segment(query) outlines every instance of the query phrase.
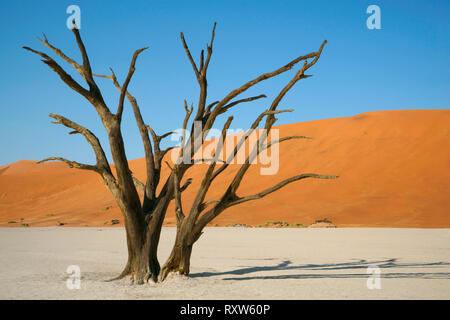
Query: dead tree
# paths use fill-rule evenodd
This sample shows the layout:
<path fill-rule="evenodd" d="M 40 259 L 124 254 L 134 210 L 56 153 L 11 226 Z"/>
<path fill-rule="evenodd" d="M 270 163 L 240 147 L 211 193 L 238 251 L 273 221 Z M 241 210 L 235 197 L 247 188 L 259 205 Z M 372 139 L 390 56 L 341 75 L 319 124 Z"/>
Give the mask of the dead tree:
<path fill-rule="evenodd" d="M 191 137 L 191 139 L 201 139 L 202 145 L 210 127 L 209 124 L 213 123 L 218 115 L 224 113 L 237 104 L 267 97 L 263 95 L 234 101 L 230 103 L 231 100 L 259 82 L 269 79 L 291 69 L 296 64 L 303 60 L 303 65 L 272 101 L 269 108 L 258 116 L 249 129 L 240 139 L 233 151 L 224 161 L 220 157 L 225 141 L 227 131 L 234 117 L 229 117 L 224 126 L 215 149 L 213 158 L 208 161 L 209 165 L 203 177 L 202 181 L 187 215 L 183 209 L 180 183 L 185 164 L 180 160 L 172 167 L 167 163 L 172 172 L 171 176 L 174 188 L 175 208 L 177 227 L 176 239 L 171 253 L 164 265 L 159 276 L 159 281 L 163 281 L 170 272 L 188 275 L 190 271 L 190 259 L 193 245 L 200 237 L 205 226 L 226 209 L 250 201 L 260 199 L 276 191 L 293 182 L 308 178 L 325 179 L 334 179 L 338 176 L 309 173 L 300 174 L 282 181 L 273 186 L 251 195 L 239 196 L 237 192 L 244 176 L 257 156 L 263 151 L 270 148 L 275 144 L 294 139 L 309 138 L 302 136 L 287 136 L 275 141 L 268 141 L 267 137 L 272 127 L 276 121 L 275 114 L 293 111 L 291 110 L 276 110 L 279 104 L 290 89 L 300 80 L 310 77 L 304 73 L 313 66 L 319 59 L 326 42 L 324 41 L 318 51 L 299 57 L 288 64 L 272 72 L 263 74 L 231 92 L 223 99 L 214 103 L 215 107 L 211 111 L 211 104 L 203 116 L 199 105 L 199 112 L 195 120 L 204 122 L 204 127 L 200 137 Z M 240 150 L 245 144 L 249 136 L 254 133 L 265 117 L 264 130 L 245 161 L 236 173 L 230 184 L 226 187 L 221 197 L 216 200 L 204 201 L 207 193 L 215 179 L 228 168 Z M 181 37 L 184 47 L 200 86 L 200 100 L 206 96 L 206 69 L 203 73 L 203 50 L 200 56 L 200 72 L 196 66 L 182 33 Z M 191 113 L 187 109 L 184 130 Z M 180 158 L 183 157 L 185 145 L 181 144 Z M 208 46 L 208 63 L 213 48 Z M 195 153 L 191 152 L 191 161 L 195 162 L 193 158 Z M 211 44 L 214 38 L 214 28 L 213 30 Z M 191 144 L 189 150 L 193 149 Z M 307 59 L 312 59 L 309 63 Z"/>
<path fill-rule="evenodd" d="M 121 87 L 114 74 L 111 77 L 121 93 L 115 114 L 108 107 L 94 78 L 87 52 L 80 36 L 79 30 L 75 26 L 72 30 L 82 57 L 81 65 L 66 55 L 58 48 L 52 45 L 45 36 L 39 40 L 56 54 L 68 63 L 81 75 L 88 85 L 88 90 L 72 78 L 56 61 L 46 54 L 27 47 L 23 48 L 41 56 L 44 63 L 57 73 L 63 82 L 90 102 L 97 112 L 107 133 L 115 170 L 115 176 L 112 171 L 99 140 L 92 132 L 80 125 L 60 115 L 49 114 L 55 119 L 54 123 L 61 124 L 71 129 L 70 134 L 82 134 L 94 151 L 96 158 L 96 165 L 84 164 L 58 157 L 52 157 L 44 159 L 40 163 L 53 160 L 63 161 L 73 168 L 91 170 L 100 174 L 104 182 L 114 197 L 124 217 L 128 252 L 128 262 L 118 279 L 131 274 L 136 283 L 143 283 L 151 277 L 156 281 L 160 268 L 156 254 L 162 222 L 171 196 L 171 188 L 166 185 L 160 195 L 156 198 L 156 189 L 159 182 L 159 170 L 162 159 L 167 150 L 160 151 L 159 142 L 164 136 L 154 136 L 154 145 L 150 142 L 148 127 L 144 125 L 136 100 L 126 91 L 135 70 L 135 64 L 139 54 L 147 48 L 136 50 L 132 58 L 127 77 Z M 144 185 L 135 178 L 129 168 L 124 146 L 121 130 L 121 123 L 125 97 L 129 100 L 135 113 L 136 121 L 140 131 L 145 149 L 147 181 Z M 145 190 L 142 204 L 137 189 Z"/>
<path fill-rule="evenodd" d="M 160 183 L 161 165 L 164 157 L 171 148 L 160 150 L 160 141 L 172 132 L 159 136 L 144 122 L 136 98 L 128 92 L 128 86 L 135 70 L 135 66 L 138 56 L 146 47 L 135 51 L 125 81 L 121 85 L 112 69 L 110 75 L 96 75 L 92 71 L 89 59 L 78 29 L 74 26 L 72 30 L 82 57 L 81 65 L 50 43 L 45 36 L 40 41 L 57 55 L 72 66 L 83 78 L 89 87 L 85 88 L 71 77 L 56 61 L 46 54 L 28 47 L 23 48 L 43 57 L 42 61 L 56 73 L 63 82 L 90 102 L 98 114 L 107 133 L 115 170 L 114 174 L 97 137 L 88 129 L 60 115 L 50 114 L 56 123 L 71 129 L 70 134 L 81 134 L 91 146 L 96 156 L 96 164 L 92 165 L 80 163 L 59 157 L 47 158 L 39 162 L 55 160 L 64 162 L 73 168 L 95 171 L 100 175 L 117 202 L 124 216 L 128 253 L 128 259 L 124 269 L 117 279 L 130 275 L 136 284 L 141 284 L 149 280 L 164 280 L 169 272 L 189 273 L 189 263 L 192 246 L 208 223 L 227 208 L 251 200 L 261 198 L 294 181 L 306 178 L 334 178 L 326 175 L 304 174 L 285 180 L 274 186 L 257 194 L 238 198 L 236 192 L 253 158 L 248 158 L 223 195 L 213 207 L 202 213 L 207 206 L 204 199 L 212 181 L 229 166 L 225 162 L 219 169 L 214 170 L 218 161 L 216 156 L 212 160 L 188 216 L 184 216 L 181 201 L 181 193 L 190 185 L 190 178 L 181 184 L 184 174 L 196 161 L 176 163 L 169 176 L 163 183 L 158 195 L 156 191 Z M 274 114 L 281 112 L 276 109 L 281 100 L 297 81 L 309 77 L 304 72 L 316 63 L 326 42 L 324 41 L 318 51 L 300 56 L 274 71 L 262 74 L 238 88 L 231 91 L 223 98 L 207 105 L 207 72 L 213 50 L 216 23 L 214 26 L 210 42 L 207 46 L 206 59 L 203 49 L 200 55 L 200 63 L 198 68 L 181 33 L 181 40 L 198 82 L 200 90 L 194 121 L 201 121 L 203 127 L 199 135 L 192 129 L 189 136 L 182 139 L 180 150 L 180 157 L 194 158 L 194 154 L 203 143 L 207 133 L 213 126 L 217 117 L 236 105 L 266 97 L 263 95 L 233 100 L 255 85 L 290 70 L 300 62 L 304 62 L 303 66 L 272 102 L 271 106 L 257 118 L 251 130 L 256 129 L 261 120 L 266 116 L 265 129 L 269 132 L 276 120 Z M 136 179 L 129 168 L 121 130 L 121 122 L 126 97 L 132 107 L 145 151 L 146 175 L 145 183 Z M 175 198 L 177 219 L 177 239 L 171 255 L 160 275 L 160 267 L 157 257 L 157 250 L 162 226 L 169 203 Z M 94 77 L 103 77 L 111 80 L 120 93 L 117 109 L 115 113 L 107 106 Z M 273 144 L 299 137 L 286 137 L 276 141 L 265 142 L 262 138 L 256 147 L 256 155 Z M 186 115 L 182 128 L 186 129 L 194 106 L 189 109 L 186 100 L 184 104 Z M 223 137 L 233 118 L 229 118 L 222 133 Z M 139 198 L 138 191 L 142 193 L 144 199 Z"/>

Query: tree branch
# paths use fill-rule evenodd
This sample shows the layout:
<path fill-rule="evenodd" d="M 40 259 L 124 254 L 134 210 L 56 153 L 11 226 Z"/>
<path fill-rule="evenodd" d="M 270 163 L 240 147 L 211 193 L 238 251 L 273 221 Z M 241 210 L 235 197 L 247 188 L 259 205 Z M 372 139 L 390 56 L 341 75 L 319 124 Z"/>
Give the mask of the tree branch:
<path fill-rule="evenodd" d="M 263 148 L 264 148 L 263 150 L 270 148 L 272 145 L 281 143 L 282 142 L 294 139 L 312 139 L 311 137 L 303 136 L 287 136 L 274 141 L 272 141 L 266 144 Z"/>
<path fill-rule="evenodd" d="M 243 197 L 231 202 L 226 206 L 229 207 L 246 202 L 251 200 L 260 199 L 276 191 L 293 182 L 308 178 L 323 179 L 335 179 L 339 177 L 335 175 L 324 175 L 309 173 L 305 174 L 301 174 L 284 180 L 275 185 L 255 194 Z"/>
<path fill-rule="evenodd" d="M 183 186 L 180 187 L 180 191 L 182 192 L 187 189 L 192 182 L 192 178 L 188 178 L 183 185 Z"/>
<path fill-rule="evenodd" d="M 248 138 L 257 128 L 264 116 L 268 116 L 270 115 L 294 111 L 291 109 L 286 109 L 288 110 L 272 111 L 267 110 L 260 114 L 253 123 L 248 131 L 243 135 L 231 154 L 229 156 L 224 164 L 213 174 L 211 179 L 213 180 L 227 168 L 237 154 Z M 247 157 L 246 163 L 251 163 Z M 242 176 L 246 172 L 242 172 Z"/>
<path fill-rule="evenodd" d="M 171 176 L 174 189 L 175 209 L 176 216 L 177 222 L 177 226 L 179 226 L 185 217 L 183 211 L 181 197 L 180 184 L 178 172 L 178 166 L 171 167 L 169 163 L 166 160 L 166 164 L 172 172 Z"/>
<path fill-rule="evenodd" d="M 175 147 L 169 147 L 161 152 L 160 145 L 160 143 L 162 139 L 167 137 L 174 133 L 175 132 L 168 132 L 160 136 L 156 134 L 152 128 L 150 126 L 146 125 L 147 130 L 149 131 L 152 137 L 154 148 L 154 157 L 155 169 L 159 171 L 161 167 L 161 163 L 166 153 L 174 148 Z"/>
<path fill-rule="evenodd" d="M 263 94 L 261 95 L 255 96 L 243 99 L 238 100 L 228 104 L 223 107 L 219 114 L 222 114 L 226 112 L 231 108 L 236 105 L 244 102 L 248 102 L 256 100 L 262 98 L 266 98 L 267 96 Z"/>
<path fill-rule="evenodd" d="M 203 214 L 198 220 L 195 226 L 194 233 L 198 233 L 211 221 L 226 209 L 233 206 L 249 201 L 263 198 L 267 195 L 276 191 L 293 182 L 304 179 L 308 178 L 325 179 L 335 179 L 339 177 L 334 175 L 323 175 L 308 173 L 295 176 L 284 180 L 279 183 L 256 194 L 251 195 L 243 197 L 239 197 L 234 194 L 221 199 L 215 206 Z"/>
<path fill-rule="evenodd" d="M 180 33 L 181 40 L 187 56 L 193 68 L 198 83 L 200 87 L 199 102 L 198 101 L 197 113 L 194 120 L 202 120 L 204 117 L 205 108 L 207 93 L 207 79 L 206 77 L 207 71 L 212 54 L 212 47 L 214 39 L 216 23 L 215 22 L 213 27 L 210 45 L 207 45 L 208 54 L 205 63 L 204 60 L 204 52 L 202 49 L 200 56 L 200 69 L 198 69 L 196 64 L 193 59 L 187 44 L 185 40 L 183 32 Z"/>
<path fill-rule="evenodd" d="M 42 43 L 53 51 L 64 60 L 68 63 L 72 65 L 77 72 L 84 78 L 85 78 L 85 76 L 83 68 L 74 60 L 70 58 L 66 55 L 58 48 L 53 46 L 48 40 L 45 34 L 43 34 L 44 39 L 37 37 Z"/>
<path fill-rule="evenodd" d="M 145 187 L 144 183 L 143 183 L 134 176 L 132 176 L 134 184 L 139 191 L 144 195 L 145 195 Z"/>
<path fill-rule="evenodd" d="M 84 97 L 89 101 L 92 102 L 93 98 L 90 92 L 84 88 L 77 82 L 57 63 L 50 57 L 44 53 L 33 49 L 26 46 L 22 48 L 39 55 L 43 58 L 42 62 L 49 66 L 54 72 L 58 74 L 61 79 L 72 89 L 80 94 Z"/>
<path fill-rule="evenodd" d="M 180 151 L 179 160 L 177 160 L 177 164 L 184 156 L 186 139 L 186 130 L 189 119 L 193 111 L 193 104 L 191 104 L 191 108 L 189 109 L 188 109 L 186 100 L 184 100 L 185 117 L 183 122 L 182 133 L 181 141 L 180 146 Z M 193 135 L 192 131 L 191 133 L 191 137 Z"/>
<path fill-rule="evenodd" d="M 120 95 L 118 108 L 116 114 L 116 116 L 119 120 L 120 121 L 122 117 L 124 101 L 128 86 L 132 76 L 135 71 L 135 64 L 139 54 L 143 51 L 147 49 L 149 47 L 145 47 L 140 49 L 139 49 L 134 52 L 132 60 L 130 64 L 129 71 L 126 79 L 121 89 L 121 93 Z"/>
<path fill-rule="evenodd" d="M 274 118 L 274 114 L 270 114 L 266 119 L 266 123 L 264 129 L 264 136 L 259 138 L 252 152 L 247 158 L 245 163 L 241 167 L 236 174 L 232 182 L 226 192 L 226 197 L 235 195 L 236 192 L 243 178 L 249 167 L 252 162 L 261 151 L 265 149 L 263 145 L 273 125 L 277 119 Z M 288 91 L 301 79 L 308 77 L 303 73 L 309 68 L 317 61 L 320 56 L 326 41 L 324 41 L 319 49 L 319 51 L 314 54 L 315 60 L 309 64 L 305 58 L 303 67 L 299 70 L 289 82 L 280 92 L 273 101 L 268 111 L 276 111 L 276 109 L 279 104 Z"/>
<path fill-rule="evenodd" d="M 75 36 L 77 44 L 81 53 L 83 62 L 82 66 L 84 70 L 85 78 L 89 85 L 95 87 L 98 91 L 98 89 L 92 76 L 92 71 L 86 49 L 80 35 L 79 30 L 75 25 L 75 27 L 71 29 Z"/>
<path fill-rule="evenodd" d="M 205 174 L 200 187 L 195 198 L 189 214 L 189 219 L 190 223 L 194 224 L 198 217 L 201 211 L 203 202 L 207 192 L 211 185 L 213 172 L 218 159 L 223 147 L 225 140 L 227 131 L 229 128 L 234 117 L 230 116 L 227 120 L 223 127 L 221 135 L 214 153 L 213 162 L 212 160 L 210 164 L 206 173 Z"/>
<path fill-rule="evenodd" d="M 48 158 L 38 161 L 37 164 L 38 164 L 49 161 L 58 161 L 65 162 L 70 168 L 74 168 L 87 170 L 91 170 L 97 172 L 99 172 L 99 170 L 97 166 L 87 165 L 89 164 L 84 164 L 74 161 L 69 160 L 61 157 L 48 157 Z"/>
<path fill-rule="evenodd" d="M 199 70 L 198 70 L 195 62 L 193 59 L 187 44 L 185 40 L 183 32 L 180 32 L 180 37 L 184 48 L 189 60 L 191 64 L 197 79 L 197 81 L 200 77 Z"/>
<path fill-rule="evenodd" d="M 144 148 L 146 164 L 146 175 L 147 175 L 144 195 L 145 209 L 149 209 L 154 205 L 150 203 L 156 199 L 156 191 L 159 180 L 159 174 L 156 168 L 153 149 L 148 133 L 148 129 L 143 120 L 139 105 L 138 104 L 136 98 L 127 91 L 125 91 L 125 95 L 132 107 L 138 129 L 140 133 Z M 111 80 L 118 91 L 122 93 L 123 89 L 119 83 L 115 74 L 112 68 L 110 68 L 111 76 L 107 75 L 99 75 L 95 74 L 96 77 L 106 78 Z"/>
<path fill-rule="evenodd" d="M 221 101 L 214 101 L 214 102 L 208 105 L 205 111 L 205 117 L 206 117 L 210 114 L 211 110 L 212 106 L 213 107 Z"/>
<path fill-rule="evenodd" d="M 212 51 L 215 34 L 215 29 L 217 24 L 215 21 L 213 28 L 211 36 L 211 40 L 209 45 L 207 45 L 207 52 L 208 52 L 206 60 L 204 65 L 202 69 L 201 67 L 201 71 L 205 76 L 209 65 L 210 60 L 212 55 L 213 49 Z"/>
<path fill-rule="evenodd" d="M 250 81 L 238 88 L 233 90 L 218 103 L 211 113 L 206 122 L 205 127 L 208 131 L 211 127 L 217 116 L 220 112 L 223 106 L 224 106 L 231 100 L 251 87 L 262 81 L 269 79 L 287 71 L 291 69 L 298 63 L 302 61 L 320 56 L 323 48 L 327 41 L 325 40 L 320 47 L 319 51 L 310 53 L 306 55 L 300 56 L 290 62 L 282 67 L 269 73 L 265 73 Z"/>
<path fill-rule="evenodd" d="M 61 124 L 65 126 L 74 130 L 69 134 L 78 133 L 83 135 L 88 143 L 90 144 L 96 156 L 97 166 L 99 170 L 105 170 L 110 172 L 109 164 L 103 149 L 98 139 L 91 131 L 80 125 L 60 115 L 52 113 L 48 116 L 56 120 L 52 123 Z"/>

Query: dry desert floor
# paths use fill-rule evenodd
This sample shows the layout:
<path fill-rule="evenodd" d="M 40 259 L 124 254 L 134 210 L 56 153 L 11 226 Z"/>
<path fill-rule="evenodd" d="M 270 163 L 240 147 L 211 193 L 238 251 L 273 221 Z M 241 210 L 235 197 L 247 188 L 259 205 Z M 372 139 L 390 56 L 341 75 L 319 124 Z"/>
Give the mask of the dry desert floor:
<path fill-rule="evenodd" d="M 95 228 L 45 227 L 41 228 L 0 228 L 0 299 L 450 299 L 450 229 L 341 228 L 333 229 L 281 229 L 259 228 L 230 228 L 212 227 L 207 229 L 194 248 L 190 277 L 172 276 L 165 283 L 130 286 L 129 279 L 113 282 L 103 281 L 118 274 L 126 260 L 125 232 L 123 228 Z M 167 257 L 175 234 L 175 228 L 165 227 L 162 234 L 159 257 L 161 262 Z M 78 265 L 81 271 L 81 289 L 68 289 L 66 283 L 69 276 L 66 272 L 68 265 Z M 381 289 L 367 289 L 368 266 L 379 266 Z"/>

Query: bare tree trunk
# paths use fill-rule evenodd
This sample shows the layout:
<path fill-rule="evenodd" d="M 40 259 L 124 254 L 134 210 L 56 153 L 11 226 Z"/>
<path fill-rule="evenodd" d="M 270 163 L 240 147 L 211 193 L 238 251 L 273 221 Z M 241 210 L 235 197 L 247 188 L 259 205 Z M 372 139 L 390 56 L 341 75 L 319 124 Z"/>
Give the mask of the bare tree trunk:
<path fill-rule="evenodd" d="M 149 281 L 150 279 L 156 282 L 160 271 L 160 265 L 157 256 L 157 251 L 159 239 L 159 235 L 150 228 L 149 231 L 145 232 L 145 239 L 140 240 L 132 235 L 135 235 L 126 228 L 128 255 L 127 262 L 121 274 L 117 277 L 110 280 L 116 280 L 121 279 L 127 276 L 131 276 L 132 282 L 136 284 L 142 284 Z"/>
<path fill-rule="evenodd" d="M 173 133 L 170 132 L 159 136 L 144 122 L 136 99 L 128 91 L 128 86 L 135 70 L 135 65 L 138 55 L 148 47 L 135 51 L 125 80 L 121 86 L 111 68 L 111 76 L 95 75 L 92 71 L 88 56 L 77 27 L 74 25 L 73 31 L 82 59 L 82 65 L 76 62 L 50 43 L 44 34 L 44 39 L 39 39 L 42 43 L 74 68 L 86 82 L 88 88 L 84 87 L 73 78 L 53 59 L 45 53 L 27 47 L 23 48 L 42 57 L 42 61 L 60 77 L 63 82 L 90 102 L 95 109 L 107 133 L 116 174 L 114 175 L 99 140 L 91 131 L 64 117 L 56 114 L 49 114 L 57 123 L 73 130 L 68 134 L 81 134 L 91 146 L 96 156 L 96 165 L 85 164 L 59 157 L 50 157 L 41 161 L 61 161 L 73 168 L 96 171 L 101 177 L 113 195 L 124 217 L 128 252 L 127 262 L 122 272 L 116 279 L 131 275 L 135 284 L 142 284 L 150 280 L 164 280 L 170 272 L 177 272 L 188 276 L 190 269 L 190 260 L 193 244 L 197 241 L 206 225 L 227 208 L 249 201 L 262 198 L 292 182 L 306 178 L 315 178 L 328 179 L 337 177 L 314 174 L 302 174 L 282 181 L 276 185 L 255 194 L 239 197 L 236 191 L 254 158 L 248 157 L 220 199 L 212 201 L 214 205 L 211 209 L 206 210 L 211 201 L 206 201 L 205 197 L 214 179 L 228 168 L 229 160 L 216 170 L 215 169 L 225 136 L 233 117 L 229 117 L 222 131 L 221 144 L 216 150 L 214 157 L 202 181 L 194 202 L 186 217 L 181 206 L 181 193 L 190 183 L 189 179 L 180 188 L 180 182 L 186 172 L 194 162 L 176 163 L 158 195 L 156 191 L 160 182 L 161 164 L 164 157 L 171 148 L 160 150 L 160 140 Z M 256 84 L 277 76 L 292 69 L 303 60 L 303 65 L 288 84 L 283 88 L 267 110 L 256 119 L 249 132 L 255 131 L 263 117 L 267 117 L 264 129 L 269 132 L 276 120 L 273 115 L 291 110 L 276 111 L 277 106 L 286 94 L 298 81 L 310 77 L 304 73 L 315 64 L 319 58 L 326 41 L 323 42 L 318 51 L 300 56 L 274 71 L 262 74 L 230 92 L 220 100 L 206 106 L 207 96 L 207 71 L 213 51 L 216 24 L 214 24 L 210 41 L 206 49 L 206 59 L 203 49 L 200 55 L 200 62 L 198 67 L 181 32 L 180 36 L 183 46 L 194 71 L 200 90 L 197 109 L 194 120 L 202 122 L 202 129 L 199 134 L 193 129 L 188 137 L 183 134 L 181 142 L 179 159 L 194 160 L 194 156 L 203 143 L 208 131 L 212 128 L 218 116 L 226 112 L 235 105 L 267 97 L 263 94 L 232 101 Z M 142 183 L 134 177 L 129 167 L 121 130 L 121 124 L 125 98 L 131 104 L 144 147 L 146 163 L 146 182 Z M 157 257 L 157 252 L 162 226 L 169 203 L 175 198 L 177 225 L 176 241 L 169 258 L 161 270 Z M 111 79 L 120 93 L 116 114 L 106 105 L 101 92 L 95 81 L 93 76 Z M 289 136 L 264 145 L 265 139 L 255 144 L 256 155 L 273 144 L 296 138 L 306 138 L 301 136 Z M 186 129 L 193 110 L 193 103 L 189 111 L 186 99 L 184 105 L 186 113 L 182 129 Z M 231 156 L 232 160 L 249 135 L 244 135 Z M 144 201 L 140 201 L 138 190 L 142 193 Z"/>
<path fill-rule="evenodd" d="M 190 261 L 192 250 L 193 245 L 198 239 L 201 234 L 196 236 L 192 233 L 192 229 L 186 224 L 182 224 L 184 225 L 177 229 L 176 239 L 170 255 L 161 270 L 159 277 L 159 281 L 164 281 L 170 273 L 177 273 L 183 275 L 189 275 L 190 271 Z"/>
<path fill-rule="evenodd" d="M 180 240 L 175 244 L 170 256 L 166 262 L 161 270 L 160 281 L 164 281 L 170 273 L 177 273 L 183 275 L 189 275 L 190 271 L 190 260 L 192 249 L 192 245 L 188 245 L 184 242 Z"/>
<path fill-rule="evenodd" d="M 123 278 L 130 275 L 134 284 L 142 284 L 150 280 L 150 279 L 156 282 L 160 271 L 160 265 L 157 256 L 157 251 L 160 233 L 155 225 L 150 225 L 141 231 L 137 232 L 132 230 L 129 227 L 129 223 L 125 222 L 125 226 L 127 241 L 128 257 L 127 262 L 122 272 L 118 277 L 113 279 L 114 280 Z"/>
<path fill-rule="evenodd" d="M 262 151 L 269 148 L 274 144 L 296 138 L 307 138 L 303 136 L 291 136 L 282 138 L 276 141 L 267 141 L 267 136 L 276 120 L 275 115 L 280 113 L 293 111 L 291 110 L 276 110 L 280 102 L 286 94 L 298 81 L 310 77 L 304 73 L 315 64 L 319 58 L 326 41 L 324 41 L 318 51 L 298 58 L 286 65 L 270 73 L 264 74 L 248 82 L 239 88 L 232 91 L 224 98 L 215 104 L 215 108 L 211 111 L 209 106 L 207 109 L 204 124 L 204 130 L 208 130 L 214 122 L 216 116 L 226 111 L 237 104 L 258 99 L 266 95 L 262 95 L 230 102 L 230 100 L 257 83 L 282 73 L 290 69 L 298 62 L 304 61 L 303 67 L 299 69 L 291 80 L 279 93 L 272 102 L 270 108 L 259 115 L 253 123 L 250 130 L 242 137 L 233 152 L 224 164 L 216 171 L 216 165 L 219 161 L 219 157 L 222 150 L 228 129 L 234 117 L 229 117 L 223 128 L 221 136 L 215 149 L 213 158 L 204 176 L 188 215 L 184 214 L 179 188 L 180 176 L 180 165 L 176 164 L 172 169 L 172 176 L 174 189 L 175 209 L 177 220 L 177 230 L 176 239 L 171 254 L 161 270 L 159 281 L 164 281 L 171 272 L 188 275 L 190 271 L 190 260 L 193 245 L 201 235 L 203 230 L 207 224 L 229 207 L 261 198 L 276 191 L 293 182 L 306 178 L 333 179 L 338 176 L 311 174 L 301 174 L 284 180 L 273 186 L 255 194 L 241 197 L 237 195 L 237 191 L 251 164 Z M 257 128 L 264 117 L 266 117 L 265 134 L 259 137 L 250 154 L 237 172 L 219 200 L 205 201 L 205 197 L 214 179 L 226 169 L 249 136 Z M 182 35 L 183 44 L 199 80 L 201 89 L 206 90 L 206 84 L 201 83 L 202 75 L 197 69 Z M 210 203 L 215 203 L 211 209 L 205 210 Z M 201 142 L 203 143 L 204 132 L 202 132 Z M 188 118 L 190 114 L 185 106 Z M 309 64 L 306 59 L 313 59 Z"/>

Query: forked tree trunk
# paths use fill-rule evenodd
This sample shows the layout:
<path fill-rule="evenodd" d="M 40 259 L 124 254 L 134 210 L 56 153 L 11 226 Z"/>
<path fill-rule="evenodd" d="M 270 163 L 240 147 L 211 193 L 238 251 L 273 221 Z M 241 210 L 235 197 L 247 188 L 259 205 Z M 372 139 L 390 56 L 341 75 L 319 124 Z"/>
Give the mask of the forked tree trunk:
<path fill-rule="evenodd" d="M 138 231 L 131 229 L 126 220 L 125 226 L 127 241 L 128 256 L 126 264 L 121 274 L 112 280 L 120 279 L 131 275 L 132 282 L 136 284 L 142 284 L 149 281 L 150 279 L 157 283 L 158 276 L 160 272 L 160 265 L 157 256 L 157 251 L 160 233 L 156 231 L 158 228 L 151 220 L 148 226 Z"/>
<path fill-rule="evenodd" d="M 136 284 L 142 284 L 149 281 L 150 279 L 157 283 L 160 267 L 157 257 L 157 246 L 154 245 L 155 241 L 154 236 L 150 236 L 141 243 L 127 242 L 128 248 L 128 257 L 127 262 L 121 274 L 117 277 L 111 280 L 121 279 L 127 276 L 131 276 L 132 282 Z"/>
<path fill-rule="evenodd" d="M 23 48 L 42 57 L 44 62 L 72 89 L 88 100 L 96 110 L 108 134 L 108 138 L 116 174 L 112 173 L 110 165 L 98 138 L 86 128 L 60 115 L 50 114 L 56 124 L 61 124 L 73 130 L 69 134 L 81 134 L 91 146 L 96 156 L 96 165 L 85 164 L 59 157 L 50 157 L 40 161 L 63 161 L 73 168 L 95 171 L 101 176 L 116 200 L 124 216 L 128 251 L 128 259 L 125 268 L 116 279 L 131 275 L 134 283 L 141 284 L 146 282 L 150 279 L 162 281 L 172 272 L 188 275 L 193 244 L 198 240 L 204 227 L 227 208 L 249 201 L 260 199 L 292 182 L 307 178 L 331 179 L 338 177 L 313 174 L 302 174 L 282 181 L 276 185 L 252 195 L 239 197 L 236 192 L 253 159 L 247 158 L 220 199 L 205 202 L 205 197 L 213 180 L 227 168 L 247 138 L 247 134 L 243 136 L 228 160 L 216 170 L 216 166 L 223 143 L 217 149 L 202 182 L 189 214 L 185 216 L 181 204 L 181 193 L 189 183 L 180 188 L 179 183 L 187 169 L 192 166 L 191 161 L 218 117 L 236 105 L 266 97 L 262 95 L 235 100 L 240 95 L 258 83 L 277 76 L 291 69 L 300 62 L 304 63 L 289 83 L 283 88 L 272 102 L 269 108 L 256 119 L 249 132 L 255 130 L 262 119 L 266 117 L 265 131 L 270 131 L 276 119 L 273 115 L 293 110 L 276 111 L 277 106 L 289 90 L 300 80 L 311 76 L 304 73 L 315 64 L 319 58 L 326 41 L 324 41 L 318 51 L 300 56 L 274 71 L 262 74 L 238 88 L 231 91 L 221 99 L 206 106 L 207 96 L 207 71 L 212 54 L 216 23 L 214 25 L 206 55 L 201 51 L 199 67 L 194 60 L 182 33 L 180 34 L 183 46 L 195 73 L 200 89 L 199 101 L 194 121 L 202 122 L 202 130 L 197 134 L 193 124 L 190 136 L 183 135 L 180 147 L 180 159 L 187 157 L 189 164 L 177 163 L 157 197 L 156 191 L 160 181 L 161 164 L 165 155 L 171 148 L 160 150 L 160 140 L 173 133 L 171 132 L 158 136 L 143 120 L 136 100 L 127 90 L 134 71 L 137 56 L 148 47 L 135 50 L 125 82 L 121 86 L 111 68 L 111 76 L 95 75 L 92 71 L 88 56 L 76 25 L 72 29 L 82 57 L 81 65 L 48 42 L 47 37 L 39 40 L 61 58 L 71 65 L 87 83 L 88 88 L 84 87 L 71 77 L 56 61 L 46 54 L 28 47 Z M 125 97 L 132 106 L 145 150 L 147 180 L 145 184 L 135 178 L 129 168 L 121 128 L 121 123 Z M 176 241 L 169 258 L 161 270 L 157 258 L 157 250 L 163 222 L 169 203 L 173 198 L 176 203 L 177 227 Z M 94 76 L 112 79 L 114 86 L 121 92 L 116 114 L 107 106 L 100 90 L 95 81 Z M 264 145 L 260 144 L 260 138 L 255 146 L 256 155 L 273 144 L 304 136 L 288 136 Z M 186 130 L 193 107 L 193 103 L 189 111 L 186 100 L 184 104 L 186 114 L 183 124 L 183 132 Z M 222 131 L 222 143 L 233 117 L 229 117 Z M 137 189 L 143 194 L 144 200 L 142 204 Z M 211 203 L 216 203 L 211 209 L 203 212 Z M 149 131 L 152 137 L 153 147 L 150 140 Z"/>
<path fill-rule="evenodd" d="M 150 280 L 157 282 L 161 268 L 157 257 L 157 253 L 162 225 L 168 206 L 171 200 L 172 185 L 168 183 L 165 195 L 161 197 L 160 202 L 146 218 L 142 220 L 143 227 L 138 229 L 131 228 L 132 223 L 125 219 L 125 227 L 127 236 L 128 258 L 127 263 L 123 271 L 116 279 L 131 275 L 132 281 L 136 284 L 142 284 Z M 126 216 L 126 211 L 123 215 Z"/>

